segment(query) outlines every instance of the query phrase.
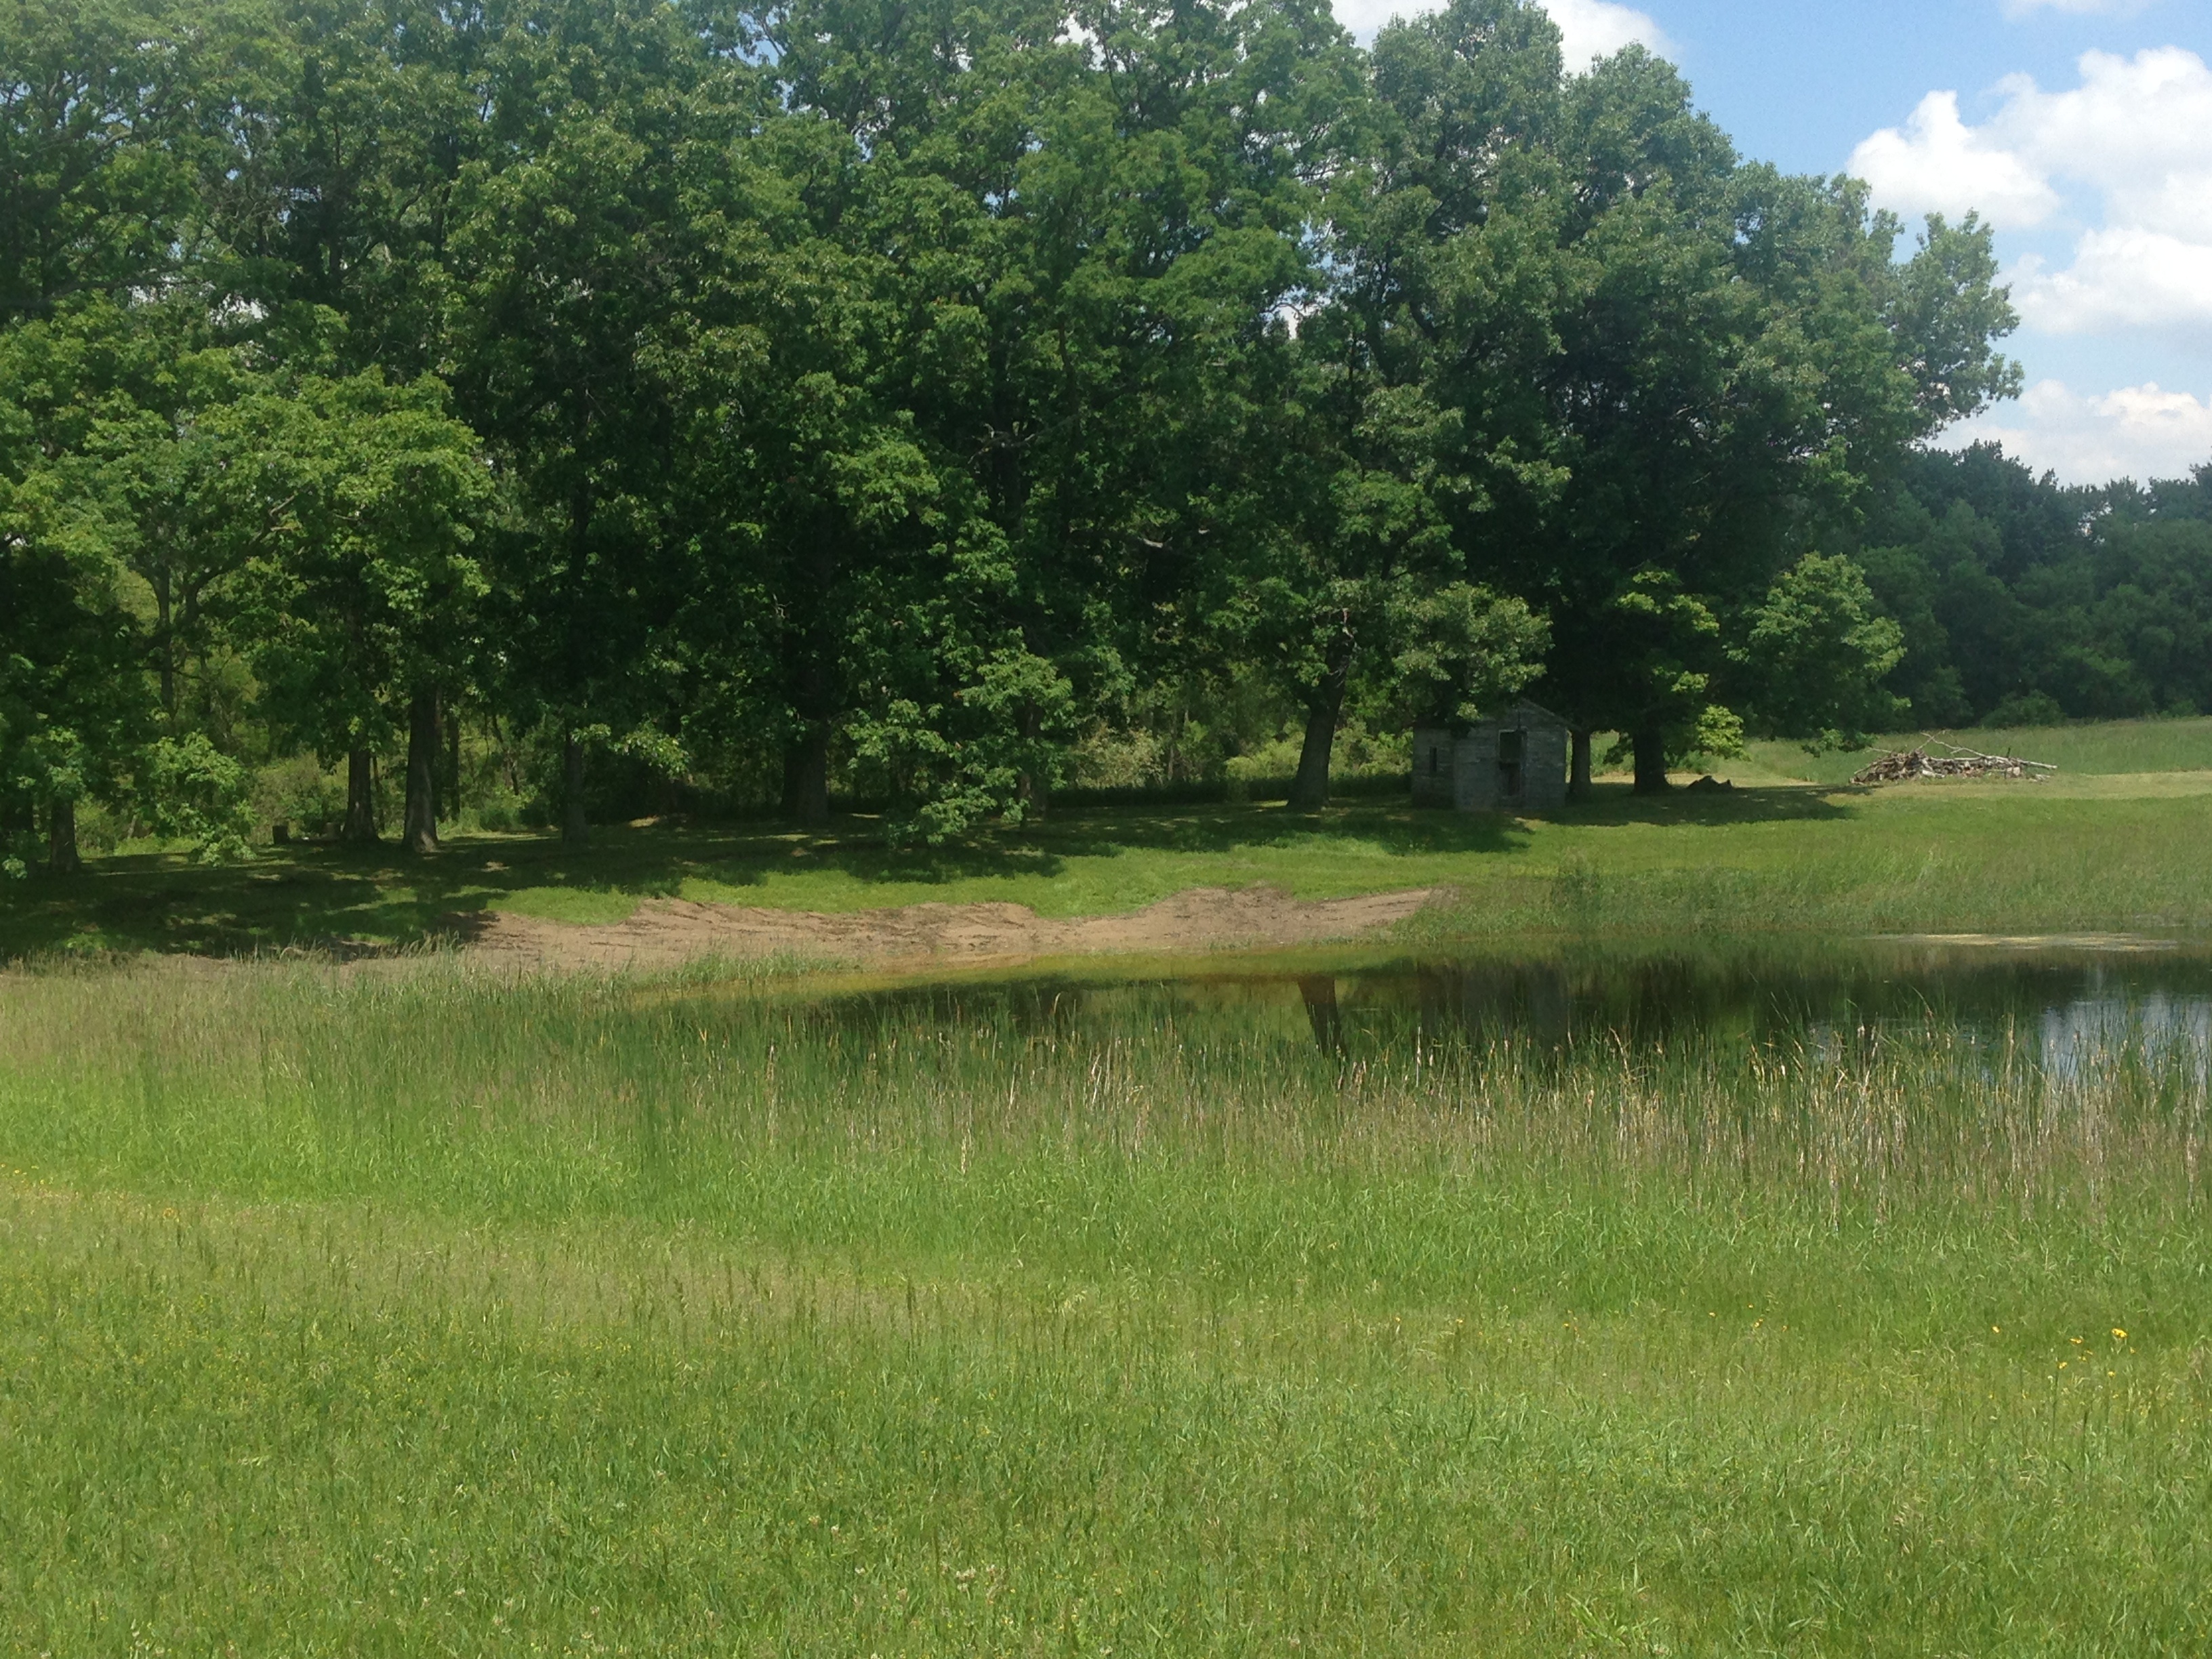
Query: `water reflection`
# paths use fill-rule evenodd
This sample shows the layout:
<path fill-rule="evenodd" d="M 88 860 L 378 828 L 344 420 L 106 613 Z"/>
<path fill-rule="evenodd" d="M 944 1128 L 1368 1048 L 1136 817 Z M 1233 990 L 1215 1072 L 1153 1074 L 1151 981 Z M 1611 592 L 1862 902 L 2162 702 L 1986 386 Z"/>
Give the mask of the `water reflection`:
<path fill-rule="evenodd" d="M 1685 949 L 1567 946 L 1542 952 L 1271 961 L 1258 957 L 1116 979 L 1063 975 L 916 986 L 818 1002 L 813 1017 L 838 1025 L 988 1020 L 1021 1031 L 1173 1024 L 1198 1037 L 1273 1036 L 1336 1052 L 1386 1050 L 1409 1043 L 1524 1046 L 1564 1053 L 1598 1043 L 1644 1052 L 1686 1042 L 1803 1042 L 1824 1050 L 1909 1025 L 2033 1046 L 2050 1068 L 2063 1073 L 2118 1043 L 2192 1054 L 2201 1076 L 2212 1053 L 2212 951 L 2183 948 L 2132 951 L 2014 944 L 2001 948 L 1914 941 L 1812 945 L 1709 940 Z"/>
<path fill-rule="evenodd" d="M 2039 1023 L 2041 1055 L 2046 1068 L 2063 1075 L 2075 1075 L 2098 1057 L 2136 1049 L 2148 1060 L 2182 1062 L 2203 1084 L 2212 1072 L 2212 996 L 2153 988 L 2136 994 L 2087 995 L 2042 1011 Z"/>

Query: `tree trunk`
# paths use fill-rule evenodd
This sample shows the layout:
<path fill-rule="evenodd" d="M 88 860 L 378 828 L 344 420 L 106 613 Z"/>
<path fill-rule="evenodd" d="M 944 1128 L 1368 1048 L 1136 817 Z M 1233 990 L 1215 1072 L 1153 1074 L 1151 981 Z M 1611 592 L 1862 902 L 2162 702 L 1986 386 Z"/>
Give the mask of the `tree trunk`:
<path fill-rule="evenodd" d="M 810 719 L 803 724 L 799 735 L 785 750 L 785 813 L 804 828 L 820 829 L 829 823 L 828 773 L 829 722 Z"/>
<path fill-rule="evenodd" d="M 1571 801 L 1587 801 L 1592 795 L 1592 733 L 1586 730 L 1576 730 L 1571 732 L 1571 773 L 1568 798 Z"/>
<path fill-rule="evenodd" d="M 1289 804 L 1296 808 L 1310 809 L 1326 806 L 1329 799 L 1329 770 L 1339 710 L 1336 702 L 1324 695 L 1310 707 L 1298 767 L 1291 789 Z"/>
<path fill-rule="evenodd" d="M 374 844 L 379 838 L 374 791 L 374 760 L 370 750 L 356 747 L 348 751 L 348 782 L 346 811 L 341 837 L 348 844 Z"/>
<path fill-rule="evenodd" d="M 1634 762 L 1634 793 L 1640 796 L 1664 793 L 1669 787 L 1662 734 L 1656 728 L 1646 728 L 1635 731 L 1632 738 Z"/>
<path fill-rule="evenodd" d="M 1025 766 L 1017 775 L 1016 794 L 1025 823 L 1042 821 L 1046 817 L 1048 803 L 1048 788 L 1044 781 Z M 1025 744 L 1034 744 L 1041 732 L 1041 713 L 1033 702 L 1025 702 L 1020 717 L 1019 732 Z"/>
<path fill-rule="evenodd" d="M 803 741 L 794 738 L 786 742 L 781 748 L 781 764 L 782 775 L 779 802 L 779 812 L 783 818 L 795 820 L 799 814 L 800 778 L 802 769 Z"/>
<path fill-rule="evenodd" d="M 166 564 L 160 569 L 158 580 L 154 585 L 157 608 L 157 633 L 161 641 L 159 673 L 161 702 L 164 714 L 173 720 L 175 714 L 176 653 L 170 593 L 171 576 Z"/>
<path fill-rule="evenodd" d="M 791 710 L 798 723 L 798 733 L 785 749 L 784 814 L 806 829 L 819 829 L 829 823 L 828 752 L 838 701 L 836 696 L 834 633 L 823 612 L 834 574 L 835 559 L 825 543 L 817 544 L 812 568 L 817 589 L 811 616 L 804 629 L 787 647 L 792 653 L 787 665 Z"/>
<path fill-rule="evenodd" d="M 1313 809 L 1326 805 L 1329 799 L 1329 770 L 1335 733 L 1348 683 L 1352 641 L 1347 616 L 1345 628 L 1311 702 L 1297 769 L 1288 803 L 1295 808 Z"/>
<path fill-rule="evenodd" d="M 435 769 L 440 744 L 438 702 L 434 691 L 419 690 L 411 696 L 409 710 L 409 734 L 402 845 L 410 854 L 427 854 L 437 849 Z"/>
<path fill-rule="evenodd" d="M 440 713 L 441 729 L 446 744 L 446 760 L 438 779 L 435 811 L 440 823 L 457 822 L 461 808 L 459 721 L 457 710 L 441 703 Z"/>
<path fill-rule="evenodd" d="M 1316 1042 L 1325 1052 L 1334 1053 L 1340 1051 L 1343 1046 L 1335 979 L 1330 975 L 1300 976 L 1297 983 Z"/>
<path fill-rule="evenodd" d="M 580 848 L 587 844 L 589 833 L 584 796 L 586 750 L 582 738 L 572 730 L 564 738 L 563 771 L 563 819 L 562 838 L 563 845 Z"/>
<path fill-rule="evenodd" d="M 63 876 L 77 873 L 82 867 L 77 844 L 74 799 L 57 796 L 51 804 L 48 842 L 48 865 L 51 874 Z"/>

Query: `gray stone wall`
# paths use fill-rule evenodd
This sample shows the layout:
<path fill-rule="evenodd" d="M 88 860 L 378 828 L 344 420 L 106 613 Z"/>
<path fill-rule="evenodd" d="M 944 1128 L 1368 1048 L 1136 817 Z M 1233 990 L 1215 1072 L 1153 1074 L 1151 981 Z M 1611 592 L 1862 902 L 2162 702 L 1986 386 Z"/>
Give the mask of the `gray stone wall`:
<path fill-rule="evenodd" d="M 1413 799 L 1419 805 L 1450 805 L 1455 804 L 1455 757 L 1457 737 L 1454 728 L 1435 725 L 1416 725 L 1413 742 Z"/>
<path fill-rule="evenodd" d="M 1523 702 L 1468 727 L 1453 745 L 1453 804 L 1462 811 L 1543 811 L 1563 807 L 1566 797 L 1569 734 L 1565 722 L 1537 705 Z"/>

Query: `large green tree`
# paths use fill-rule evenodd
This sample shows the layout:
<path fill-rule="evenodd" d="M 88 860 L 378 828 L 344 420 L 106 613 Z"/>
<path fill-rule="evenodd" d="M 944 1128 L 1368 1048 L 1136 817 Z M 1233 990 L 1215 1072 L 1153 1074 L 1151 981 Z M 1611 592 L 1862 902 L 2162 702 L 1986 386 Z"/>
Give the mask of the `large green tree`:
<path fill-rule="evenodd" d="M 1293 800 L 1313 806 L 1326 801 L 1334 737 L 1348 702 L 1385 719 L 1459 718 L 1525 683 L 1535 671 L 1545 630 L 1522 599 L 1498 591 L 1504 548 L 1552 484 L 1547 410 L 1532 392 L 1547 349 L 1559 273 L 1559 167 L 1551 149 L 1559 74 L 1556 32 L 1536 9 L 1467 0 L 1442 14 L 1384 29 L 1372 57 L 1370 96 L 1346 110 L 1326 198 L 1324 254 L 1291 329 L 1278 329 L 1246 452 L 1220 467 L 1215 494 L 1243 504 L 1241 556 L 1222 564 L 1214 621 L 1273 678 L 1306 718 Z"/>
<path fill-rule="evenodd" d="M 509 24 L 484 69 L 484 117 L 499 141 L 462 167 L 455 195 L 453 378 L 459 410 L 489 442 L 511 485 L 516 515 L 493 550 L 496 624 L 510 701 L 558 732 L 563 751 L 564 837 L 585 840 L 584 767 L 591 742 L 649 720 L 666 699 L 671 552 L 685 533 L 667 514 L 682 493 L 672 472 L 684 370 L 677 356 L 702 276 L 696 252 L 716 228 L 686 209 L 684 158 L 715 118 L 707 45 L 672 8 L 646 0 L 605 5 L 571 0 Z"/>
<path fill-rule="evenodd" d="M 1868 210 L 1863 189 L 1850 181 L 1796 179 L 1738 160 L 1672 69 L 1633 48 L 1566 84 L 1565 146 L 1575 164 L 1576 210 L 1565 230 L 1577 277 L 1558 316 L 1559 347 L 1545 377 L 1567 481 L 1533 547 L 1525 586 L 1557 621 L 1546 693 L 1581 727 L 1606 726 L 1631 735 L 1638 789 L 1663 788 L 1667 761 L 1747 712 L 1771 726 L 1783 710 L 1728 710 L 1721 700 L 1727 668 L 1781 578 L 1913 443 L 2012 389 L 2017 372 L 1991 348 L 2013 319 L 1996 289 L 1987 228 L 1933 219 L 1911 258 L 1896 261 L 1897 222 Z M 1827 719 L 1801 696 L 1787 715 L 1794 728 L 1850 723 L 1840 706 Z M 1856 669 L 1837 695 L 1849 700 L 1865 674 Z"/>
<path fill-rule="evenodd" d="M 311 376 L 241 400 L 221 412 L 233 459 L 227 471 L 240 520 L 269 524 L 270 532 L 247 576 L 253 658 L 266 690 L 270 717 L 292 735 L 348 763 L 346 838 L 366 842 L 379 836 L 372 789 L 374 755 L 390 730 L 404 725 L 408 738 L 404 840 L 411 851 L 427 851 L 435 842 L 431 768 L 436 753 L 435 700 L 471 672 L 477 647 L 478 607 L 485 590 L 478 547 L 494 507 L 495 485 L 474 434 L 448 413 L 444 387 L 428 380 L 396 386 L 370 370 L 340 380 Z"/>
<path fill-rule="evenodd" d="M 49 863 L 59 872 L 75 868 L 77 801 L 129 775 L 131 749 L 145 736 L 143 685 L 135 671 L 139 621 L 130 606 L 106 478 L 86 447 L 88 435 L 131 406 L 131 393 L 172 346 L 165 338 L 191 310 L 170 301 L 182 251 L 191 243 L 196 169 L 194 76 L 206 67 L 162 9 L 100 0 L 28 0 L 0 11 L 0 546 L 6 589 L 0 611 L 0 812 L 46 812 Z"/>

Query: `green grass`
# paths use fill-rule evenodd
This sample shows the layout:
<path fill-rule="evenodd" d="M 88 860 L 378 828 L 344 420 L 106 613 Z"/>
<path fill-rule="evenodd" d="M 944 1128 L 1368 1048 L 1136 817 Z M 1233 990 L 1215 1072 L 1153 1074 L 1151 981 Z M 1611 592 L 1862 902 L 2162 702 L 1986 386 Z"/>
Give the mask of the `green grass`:
<path fill-rule="evenodd" d="M 1985 753 L 2014 755 L 2056 765 L 2065 774 L 2094 776 L 2169 772 L 2212 772 L 2212 717 L 2080 723 L 2057 727 L 1938 729 L 1924 736 Z M 1920 745 L 1924 734 L 1911 732 L 1885 738 L 1863 750 L 1810 756 L 1801 746 L 1778 743 L 1753 743 L 1747 757 L 1748 767 L 1723 763 L 1720 775 L 1756 769 L 1759 773 L 1829 784 L 1842 784 L 1879 753 Z"/>
<path fill-rule="evenodd" d="M 2197 1654 L 2211 1641 L 2212 1235 L 2196 1175 L 2209 1120 L 2201 1072 L 2125 1042 L 2070 1083 L 1939 1021 L 1856 1043 L 1539 1054 L 1374 1038 L 1335 1058 L 1221 1013 L 1135 1000 L 1072 1025 L 826 1017 L 817 1006 L 622 981 L 499 983 L 437 958 L 367 974 L 303 966 L 9 975 L 0 1026 L 0 1649 L 28 1653 L 1530 1654 Z"/>
<path fill-rule="evenodd" d="M 1382 803 L 1353 803 L 1309 815 L 1268 805 L 1062 811 L 1044 824 L 943 848 L 885 849 L 866 820 L 817 837 L 761 828 L 611 827 L 580 854 L 539 836 L 466 836 L 428 860 L 319 847 L 275 850 L 241 867 L 198 868 L 151 854 L 97 860 L 82 878 L 13 884 L 0 896 L 0 955 L 179 950 L 223 953 L 401 944 L 453 930 L 464 915 L 492 907 L 580 923 L 618 921 L 653 896 L 834 911 L 930 901 L 1015 900 L 1050 916 L 1124 911 L 1192 886 L 1272 883 L 1309 898 L 1426 884 L 1457 888 L 1462 902 L 1419 922 L 1429 936 L 1470 939 L 1552 927 L 1668 933 L 1693 928 L 2039 930 L 2094 928 L 2212 929 L 2212 720 L 2169 720 L 1978 738 L 2058 760 L 2066 770 L 2044 784 L 1917 785 L 1868 792 L 1832 787 L 1860 761 L 1763 745 L 1730 770 L 1747 787 L 1638 801 L 1621 784 L 1603 784 L 1595 802 L 1538 820 L 1477 817 Z M 1827 782 L 1790 781 L 1792 769 L 1833 775 Z"/>
<path fill-rule="evenodd" d="M 2212 1237 L 2199 1177 L 2210 1114 L 2200 1063 L 2123 1040 L 2069 1079 L 1951 1021 L 1764 1048 L 1726 1032 L 1646 1052 L 1458 1048 L 1369 1021 L 1341 1055 L 1317 1050 L 1302 1009 L 1119 991 L 1079 1018 L 833 1014 L 777 964 L 667 979 L 503 980 L 440 952 L 371 963 L 117 964 L 100 952 L 406 944 L 485 905 L 604 921 L 658 894 L 817 908 L 1011 897 L 1057 915 L 1127 908 L 1191 885 L 1271 881 L 1307 896 L 1442 884 L 1457 896 L 1408 925 L 1415 941 L 1641 954 L 1751 929 L 1778 962 L 1840 933 L 2212 929 L 2203 721 L 2036 734 L 2015 746 L 2069 769 L 2053 783 L 1850 790 L 1792 780 L 1801 757 L 1755 751 L 1735 792 L 1637 801 L 1620 788 L 1548 820 L 1473 819 L 1377 805 L 1085 811 L 957 848 L 889 853 L 868 837 L 643 826 L 605 831 L 583 856 L 532 836 L 469 839 L 423 862 L 308 847 L 228 870 L 126 858 L 0 900 L 0 1649 L 57 1654 L 2196 1654 L 2212 1649 Z"/>

